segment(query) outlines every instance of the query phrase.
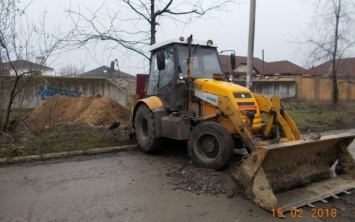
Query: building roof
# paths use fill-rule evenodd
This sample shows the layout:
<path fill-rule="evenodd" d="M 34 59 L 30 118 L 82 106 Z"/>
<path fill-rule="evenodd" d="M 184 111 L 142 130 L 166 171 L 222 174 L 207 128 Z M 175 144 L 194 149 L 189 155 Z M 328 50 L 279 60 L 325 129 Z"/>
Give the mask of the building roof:
<path fill-rule="evenodd" d="M 306 70 L 304 68 L 297 65 L 287 60 L 282 60 L 284 61 L 279 61 L 271 62 L 267 63 L 266 68 L 265 74 L 272 74 L 276 73 L 283 74 L 304 74 Z"/>
<path fill-rule="evenodd" d="M 49 67 L 31 62 L 26 60 L 20 59 L 19 60 L 7 62 L 2 63 L 1 65 L 2 69 L 7 70 L 11 70 L 12 68 L 10 64 L 12 64 L 16 69 L 21 70 L 25 70 L 44 71 L 53 71 L 54 69 Z"/>
<path fill-rule="evenodd" d="M 101 66 L 97 68 L 84 73 L 79 76 L 86 77 L 96 77 L 115 78 L 124 78 L 135 79 L 136 77 L 127 73 L 121 71 L 115 70 L 112 72 L 109 66 Z"/>
<path fill-rule="evenodd" d="M 339 59 L 336 61 L 337 67 L 337 72 L 338 76 L 355 76 L 355 57 L 351 58 L 347 58 Z M 312 75 L 327 76 L 331 75 L 332 61 L 328 61 L 324 63 L 312 68 L 307 70 L 305 74 Z"/>
<path fill-rule="evenodd" d="M 301 74 L 305 73 L 305 69 L 287 60 L 271 62 L 262 61 L 262 60 L 256 57 L 254 57 L 253 62 L 253 67 L 257 74 L 267 75 L 279 73 L 277 74 Z M 222 66 L 223 72 L 227 73 L 232 70 L 230 62 L 230 56 L 228 55 L 219 55 Z M 236 61 L 236 67 L 239 67 L 241 65 L 246 65 L 247 63 L 247 57 L 243 56 L 237 56 L 235 57 Z"/>

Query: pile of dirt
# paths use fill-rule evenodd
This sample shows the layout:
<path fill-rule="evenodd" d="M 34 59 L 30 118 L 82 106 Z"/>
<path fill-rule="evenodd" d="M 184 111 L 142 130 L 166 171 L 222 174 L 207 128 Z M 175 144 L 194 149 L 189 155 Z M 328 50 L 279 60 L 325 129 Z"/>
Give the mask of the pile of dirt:
<path fill-rule="evenodd" d="M 134 79 L 115 78 L 114 78 L 109 79 L 109 81 L 115 85 L 120 90 L 122 95 L 125 95 L 125 103 L 122 105 L 126 105 L 127 107 L 131 107 L 132 103 L 132 98 L 136 93 L 135 94 L 136 88 L 136 80 Z"/>
<path fill-rule="evenodd" d="M 26 118 L 26 122 L 31 124 L 36 123 L 45 126 L 51 126 L 61 124 L 86 124 L 100 126 L 109 126 L 114 122 L 118 122 L 122 125 L 129 125 L 130 113 L 129 109 L 121 105 L 112 99 L 108 97 L 98 95 L 94 96 L 66 97 L 66 96 L 57 95 L 52 97 L 51 97 L 28 114 Z"/>

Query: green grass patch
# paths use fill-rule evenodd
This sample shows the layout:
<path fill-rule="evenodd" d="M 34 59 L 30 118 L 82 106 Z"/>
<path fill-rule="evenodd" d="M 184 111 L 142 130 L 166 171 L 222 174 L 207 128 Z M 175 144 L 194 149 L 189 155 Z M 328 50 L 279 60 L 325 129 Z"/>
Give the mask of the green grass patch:
<path fill-rule="evenodd" d="M 318 132 L 332 130 L 354 128 L 355 126 L 355 103 L 340 104 L 336 109 L 330 104 L 311 104 L 303 103 L 301 104 L 289 103 L 284 104 L 284 108 L 286 111 L 292 118 L 301 132 L 309 132 L 307 131 Z"/>

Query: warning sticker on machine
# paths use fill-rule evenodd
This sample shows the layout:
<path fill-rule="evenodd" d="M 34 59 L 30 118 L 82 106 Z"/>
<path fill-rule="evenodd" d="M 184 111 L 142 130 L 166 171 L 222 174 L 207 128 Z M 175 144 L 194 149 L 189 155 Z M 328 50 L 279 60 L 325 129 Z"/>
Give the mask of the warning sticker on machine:
<path fill-rule="evenodd" d="M 205 101 L 210 103 L 215 106 L 217 106 L 218 98 L 218 96 L 208 93 L 197 90 L 195 90 L 195 96 Z"/>

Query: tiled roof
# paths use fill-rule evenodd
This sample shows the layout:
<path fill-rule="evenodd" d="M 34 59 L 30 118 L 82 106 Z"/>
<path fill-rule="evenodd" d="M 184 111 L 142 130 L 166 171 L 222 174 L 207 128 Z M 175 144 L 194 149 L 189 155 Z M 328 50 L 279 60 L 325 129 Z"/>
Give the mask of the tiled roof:
<path fill-rule="evenodd" d="M 271 62 L 267 63 L 265 74 L 272 74 L 276 73 L 285 74 L 304 74 L 306 70 L 304 68 L 297 65 L 289 61 L 285 60 L 281 61 Z"/>
<path fill-rule="evenodd" d="M 7 70 L 11 70 L 12 68 L 10 64 L 12 64 L 16 69 L 20 69 L 24 70 L 24 69 L 28 70 L 41 71 L 52 71 L 55 69 L 42 65 L 38 64 L 25 60 L 20 59 L 15 61 L 5 62 L 1 64 L 2 69 Z"/>
<path fill-rule="evenodd" d="M 337 65 L 337 74 L 340 76 L 355 76 L 355 57 L 353 58 L 347 58 L 339 59 L 336 61 Z M 327 76 L 331 75 L 332 61 L 327 61 L 327 62 L 307 70 L 305 74 L 312 75 L 316 75 Z"/>
<path fill-rule="evenodd" d="M 115 78 L 126 78 L 135 79 L 136 77 L 127 73 L 121 71 L 115 70 L 112 73 L 109 66 L 101 66 L 97 68 L 81 74 L 82 77 L 96 77 Z"/>
<path fill-rule="evenodd" d="M 232 70 L 231 67 L 230 56 L 226 55 L 219 55 L 222 66 L 223 72 L 228 72 Z M 258 58 L 254 58 L 253 65 L 254 69 L 259 73 L 263 72 L 262 71 L 263 65 L 263 61 Z M 242 64 L 246 64 L 247 62 L 247 57 L 239 56 L 237 56 L 235 57 L 236 61 L 236 67 L 240 66 Z"/>
<path fill-rule="evenodd" d="M 257 73 L 260 74 L 277 74 L 275 73 L 284 74 L 301 74 L 305 73 L 305 69 L 291 62 L 286 60 L 273 62 L 263 62 L 261 59 L 254 57 L 253 62 L 253 66 Z M 230 56 L 224 55 L 220 55 L 220 59 L 222 66 L 223 72 L 229 72 L 231 69 L 230 60 Z M 241 56 L 236 56 L 236 67 L 247 64 L 247 57 Z"/>

